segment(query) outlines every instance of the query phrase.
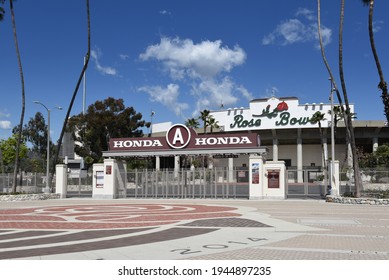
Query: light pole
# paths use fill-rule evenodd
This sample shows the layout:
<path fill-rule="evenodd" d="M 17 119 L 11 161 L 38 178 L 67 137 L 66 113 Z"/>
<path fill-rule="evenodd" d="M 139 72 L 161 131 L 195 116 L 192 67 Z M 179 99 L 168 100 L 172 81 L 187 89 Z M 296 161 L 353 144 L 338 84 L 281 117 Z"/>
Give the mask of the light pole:
<path fill-rule="evenodd" d="M 331 87 L 330 90 L 331 110 L 331 181 L 330 179 L 331 185 L 331 195 L 338 195 L 339 193 L 338 186 L 336 185 L 334 173 L 335 171 L 334 163 L 335 159 L 335 151 L 334 122 L 334 105 L 333 94 L 335 89 L 333 87 L 333 82 L 331 78 L 329 78 Z"/>
<path fill-rule="evenodd" d="M 42 103 L 39 101 L 34 101 L 34 103 L 42 105 L 47 111 L 48 116 L 47 123 L 47 153 L 46 172 L 46 186 L 44 190 L 44 193 L 50 193 L 50 172 L 49 174 L 50 166 L 50 113 L 52 109 L 57 109 L 62 110 L 62 107 L 58 106 L 56 106 L 50 109 Z"/>

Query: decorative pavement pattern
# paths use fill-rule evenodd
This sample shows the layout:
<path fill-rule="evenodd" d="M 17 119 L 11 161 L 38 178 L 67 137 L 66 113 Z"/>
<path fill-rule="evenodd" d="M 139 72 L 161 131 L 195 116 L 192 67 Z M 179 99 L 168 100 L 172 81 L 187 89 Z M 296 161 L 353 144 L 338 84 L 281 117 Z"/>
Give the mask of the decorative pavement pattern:
<path fill-rule="evenodd" d="M 66 254 L 86 251 L 108 249 L 139 245 L 172 240 L 206 234 L 217 230 L 222 227 L 270 227 L 255 220 L 241 218 L 241 214 L 237 213 L 235 207 L 195 205 L 149 204 L 116 204 L 114 205 L 82 205 L 37 207 L 31 208 L 0 210 L 0 259 L 24 258 L 38 256 L 56 254 Z"/>
<path fill-rule="evenodd" d="M 266 201 L 228 200 L 102 200 L 66 200 L 55 200 L 0 203 L 0 260 L 102 260 L 237 260 L 241 259 L 258 260 L 389 260 L 389 212 L 387 206 L 377 205 L 347 205 L 306 200 Z"/>

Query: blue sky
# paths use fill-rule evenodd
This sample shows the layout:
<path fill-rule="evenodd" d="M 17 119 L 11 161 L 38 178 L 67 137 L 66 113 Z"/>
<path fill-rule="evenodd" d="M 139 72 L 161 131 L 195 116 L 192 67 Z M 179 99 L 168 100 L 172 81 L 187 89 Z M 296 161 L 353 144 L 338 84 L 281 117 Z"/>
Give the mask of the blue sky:
<path fill-rule="evenodd" d="M 110 1 L 90 0 L 92 56 L 87 73 L 87 105 L 108 97 L 123 98 L 126 106 L 132 106 L 150 122 L 150 111 L 155 111 L 153 122 L 164 122 L 183 123 L 187 118 L 197 117 L 202 109 L 216 110 L 222 104 L 226 107 L 248 107 L 249 100 L 256 98 L 297 96 L 301 103 L 328 102 L 330 87 L 327 72 L 322 60 L 317 37 L 317 1 L 285 0 L 266 1 L 260 0 L 186 0 L 116 0 Z M 53 110 L 51 114 L 51 128 L 53 141 L 58 139 L 69 102 L 81 71 L 87 47 L 86 36 L 86 1 L 76 0 L 60 1 L 42 0 L 38 1 L 16 1 L 14 5 L 19 43 L 25 79 L 26 101 L 25 124 L 39 110 L 47 117 L 46 109 L 32 102 L 37 99 L 50 108 L 61 105 L 65 110 Z M 359 1 L 346 1 L 344 39 L 344 68 L 349 101 L 354 104 L 358 120 L 384 120 L 383 107 L 378 86 L 379 79 L 370 47 L 367 27 L 368 9 Z M 10 13 L 7 2 L 5 19 L 0 24 L 0 139 L 9 138 L 13 127 L 18 124 L 21 110 L 21 87 L 12 33 Z M 338 39 L 340 0 L 324 0 L 321 7 L 322 24 L 327 56 L 339 86 L 338 63 Z M 374 23 L 376 44 L 386 79 L 389 77 L 389 26 L 384 17 L 389 9 L 389 1 L 378 1 L 375 5 Z M 82 112 L 82 86 L 73 108 L 72 115 Z"/>

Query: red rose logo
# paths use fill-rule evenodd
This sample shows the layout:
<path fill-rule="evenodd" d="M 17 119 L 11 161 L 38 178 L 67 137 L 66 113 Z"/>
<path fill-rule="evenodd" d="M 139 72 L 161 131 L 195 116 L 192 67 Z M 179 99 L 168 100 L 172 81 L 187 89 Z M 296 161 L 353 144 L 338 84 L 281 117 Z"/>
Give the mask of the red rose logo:
<path fill-rule="evenodd" d="M 277 111 L 283 111 L 288 110 L 288 106 L 286 102 L 283 101 L 277 105 Z"/>

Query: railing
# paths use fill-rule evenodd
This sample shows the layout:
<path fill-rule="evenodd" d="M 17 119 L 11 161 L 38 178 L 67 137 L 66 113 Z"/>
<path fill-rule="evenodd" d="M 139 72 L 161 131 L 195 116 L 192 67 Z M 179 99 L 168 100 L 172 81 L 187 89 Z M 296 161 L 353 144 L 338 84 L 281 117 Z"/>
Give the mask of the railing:
<path fill-rule="evenodd" d="M 215 168 L 213 169 L 202 168 L 190 170 L 163 170 L 159 171 L 153 170 L 131 170 L 126 172 L 127 183 L 126 188 L 127 197 L 136 198 L 228 198 L 248 198 L 249 194 L 248 182 L 244 180 L 244 176 L 248 178 L 248 170 L 229 170 L 225 168 Z"/>
<path fill-rule="evenodd" d="M 42 173 L 25 173 L 23 172 L 17 175 L 17 184 L 16 192 L 27 193 L 42 193 L 46 185 L 46 175 Z M 0 193 L 12 193 L 12 189 L 14 177 L 14 173 L 6 173 L 4 174 L 0 174 Z M 52 181 L 52 186 L 55 185 L 55 177 Z"/>
<path fill-rule="evenodd" d="M 362 188 L 360 192 L 379 191 L 385 191 L 389 190 L 389 168 L 377 168 L 375 169 L 361 169 Z M 352 194 L 355 190 L 355 186 L 354 175 L 352 171 L 345 172 L 341 172 L 340 177 L 340 194 L 343 195 Z"/>

